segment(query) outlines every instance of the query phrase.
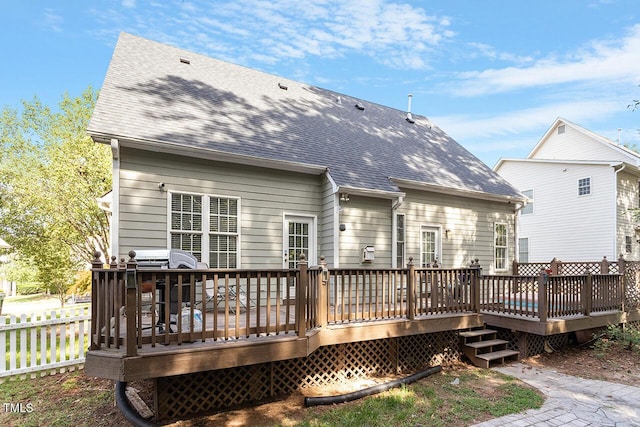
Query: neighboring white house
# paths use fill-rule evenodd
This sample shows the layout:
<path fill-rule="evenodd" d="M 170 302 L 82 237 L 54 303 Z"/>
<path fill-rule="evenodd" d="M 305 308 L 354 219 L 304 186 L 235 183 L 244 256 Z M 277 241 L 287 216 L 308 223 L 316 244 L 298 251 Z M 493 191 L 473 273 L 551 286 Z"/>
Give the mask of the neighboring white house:
<path fill-rule="evenodd" d="M 605 138 L 562 118 L 558 118 L 535 146 L 526 159 L 500 159 L 494 169 L 531 200 L 518 216 L 518 257 L 520 262 L 547 262 L 555 257 L 564 261 L 597 261 L 606 256 L 608 260 L 615 260 L 621 255 L 630 260 L 638 260 L 640 253 L 640 230 L 631 210 L 639 207 L 640 155 Z"/>
<path fill-rule="evenodd" d="M 443 132 L 427 118 L 211 58 L 124 33 L 120 36 L 87 131 L 96 142 L 110 144 L 113 154 L 112 249 L 119 258 L 132 249 L 175 248 L 189 251 L 213 268 L 286 268 L 294 266 L 303 251 L 314 265 L 323 254 L 331 267 L 404 266 L 412 256 L 418 266 L 437 261 L 446 267 L 461 267 L 477 257 L 486 272 L 507 272 L 514 257 L 515 212 L 525 199 L 514 187 Z"/>

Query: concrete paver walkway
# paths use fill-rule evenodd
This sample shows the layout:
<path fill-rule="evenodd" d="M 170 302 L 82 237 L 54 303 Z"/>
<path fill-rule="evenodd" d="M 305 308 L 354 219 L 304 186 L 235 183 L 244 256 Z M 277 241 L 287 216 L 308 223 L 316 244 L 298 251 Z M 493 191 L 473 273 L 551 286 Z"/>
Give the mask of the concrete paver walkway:
<path fill-rule="evenodd" d="M 538 389 L 546 395 L 546 401 L 540 409 L 506 416 L 474 425 L 478 427 L 514 426 L 518 427 L 535 426 L 566 426 L 579 427 L 590 426 L 607 427 L 640 426 L 640 388 L 603 381 L 584 379 L 559 373 L 550 369 L 533 367 L 518 362 L 512 364 L 493 368 L 502 373 L 513 376 Z"/>

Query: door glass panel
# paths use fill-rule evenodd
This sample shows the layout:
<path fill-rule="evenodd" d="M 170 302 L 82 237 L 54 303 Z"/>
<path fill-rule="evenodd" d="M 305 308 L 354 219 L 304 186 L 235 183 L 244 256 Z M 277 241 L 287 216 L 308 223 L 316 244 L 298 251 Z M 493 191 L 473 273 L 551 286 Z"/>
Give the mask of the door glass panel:
<path fill-rule="evenodd" d="M 438 231 L 435 229 L 428 229 L 424 228 L 421 233 L 421 267 L 428 267 L 432 265 L 438 258 Z"/>
<path fill-rule="evenodd" d="M 292 220 L 289 224 L 289 235 L 288 239 L 289 243 L 288 252 L 288 268 L 297 268 L 297 263 L 300 257 L 300 254 L 304 253 L 308 258 L 309 252 L 309 224 L 301 222 L 294 222 Z"/>

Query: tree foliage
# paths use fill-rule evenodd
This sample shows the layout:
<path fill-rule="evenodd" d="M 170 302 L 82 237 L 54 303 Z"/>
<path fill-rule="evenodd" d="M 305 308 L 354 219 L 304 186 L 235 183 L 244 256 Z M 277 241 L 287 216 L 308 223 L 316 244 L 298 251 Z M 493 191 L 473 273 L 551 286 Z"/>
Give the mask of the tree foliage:
<path fill-rule="evenodd" d="M 0 234 L 23 257 L 33 261 L 38 267 L 39 279 L 55 293 L 63 294 L 71 282 L 81 262 L 90 260 L 95 247 L 104 254 L 108 254 L 109 220 L 107 213 L 98 207 L 97 199 L 111 189 L 111 168 L 109 148 L 93 142 L 85 131 L 98 94 L 90 86 L 76 99 L 65 94 L 55 110 L 42 104 L 37 98 L 23 102 L 21 110 L 4 107 L 0 119 Z"/>

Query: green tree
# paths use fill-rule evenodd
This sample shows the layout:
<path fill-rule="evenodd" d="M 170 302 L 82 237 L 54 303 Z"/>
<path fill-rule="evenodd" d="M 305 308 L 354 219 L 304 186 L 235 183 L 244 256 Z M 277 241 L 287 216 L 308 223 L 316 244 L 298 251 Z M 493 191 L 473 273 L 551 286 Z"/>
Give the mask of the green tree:
<path fill-rule="evenodd" d="M 20 255 L 33 261 L 38 267 L 38 276 L 48 289 L 58 294 L 63 302 L 65 293 L 81 263 L 90 260 L 95 248 L 108 256 L 109 215 L 98 207 L 97 199 L 111 189 L 111 164 L 108 146 L 94 143 L 85 132 L 97 95 L 90 86 L 78 98 L 71 98 L 66 93 L 56 110 L 42 104 L 36 97 L 31 102 L 23 101 L 21 111 L 4 107 L 0 119 L 0 234 Z"/>

